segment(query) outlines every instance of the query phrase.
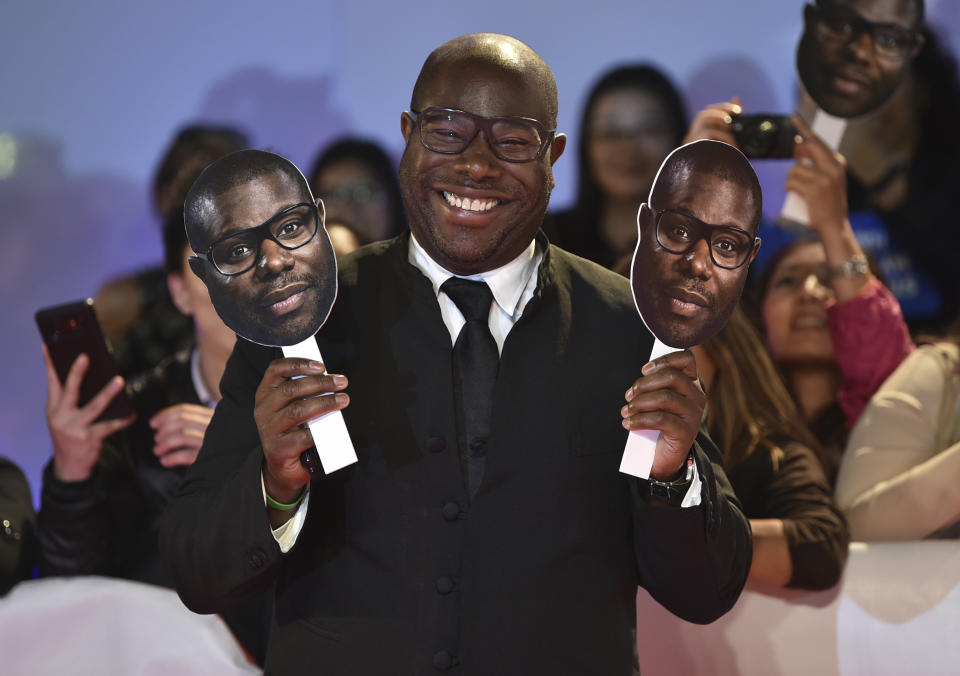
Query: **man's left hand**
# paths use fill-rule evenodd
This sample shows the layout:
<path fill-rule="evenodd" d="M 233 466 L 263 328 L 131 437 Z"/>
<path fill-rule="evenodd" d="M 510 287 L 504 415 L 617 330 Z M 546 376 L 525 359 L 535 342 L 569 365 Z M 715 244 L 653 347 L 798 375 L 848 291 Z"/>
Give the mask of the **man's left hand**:
<path fill-rule="evenodd" d="M 200 405 L 184 403 L 165 408 L 152 417 L 149 424 L 155 430 L 154 435 L 155 445 L 153 451 L 162 466 L 167 467 L 190 465 L 195 461 L 204 437 L 205 431 L 209 424 L 214 410 Z"/>
<path fill-rule="evenodd" d="M 639 378 L 626 393 L 627 404 L 622 408 L 623 426 L 629 430 L 649 429 L 658 430 L 662 436 L 657 443 L 654 460 L 651 470 L 651 477 L 661 481 L 673 480 L 682 469 L 699 430 L 706 399 L 698 379 L 695 359 L 690 349 L 669 354 L 646 364 L 642 370 L 643 377 Z"/>

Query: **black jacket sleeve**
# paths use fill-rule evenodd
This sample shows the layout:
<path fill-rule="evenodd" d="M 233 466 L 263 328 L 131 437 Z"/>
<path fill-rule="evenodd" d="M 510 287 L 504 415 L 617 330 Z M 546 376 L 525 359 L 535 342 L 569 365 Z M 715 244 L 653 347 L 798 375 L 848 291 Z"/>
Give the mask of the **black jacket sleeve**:
<path fill-rule="evenodd" d="M 261 481 L 262 451 L 256 444 L 258 433 L 253 417 L 254 397 L 264 370 L 274 355 L 272 350 L 239 339 L 221 382 L 222 400 L 215 411 L 196 462 L 191 466 L 179 491 L 162 517 L 160 531 L 160 551 L 178 592 L 186 605 L 197 613 L 219 612 L 234 600 L 267 588 L 274 577 L 274 565 L 283 557 L 272 533 L 262 495 Z"/>
<path fill-rule="evenodd" d="M 0 595 L 4 594 L 16 583 L 30 576 L 35 556 L 35 515 L 29 486 L 21 470 L 10 461 L 0 457 Z"/>
<path fill-rule="evenodd" d="M 793 570 L 788 587 L 815 590 L 829 589 L 838 583 L 842 575 L 847 557 L 850 535 L 846 520 L 834 501 L 831 490 L 818 460 L 811 450 L 805 446 L 795 443 L 786 445 L 768 484 L 764 512 L 771 518 L 781 518 L 784 523 L 784 532 L 788 542 Z"/>
<path fill-rule="evenodd" d="M 706 432 L 701 430 L 694 445 L 694 456 L 701 485 L 701 504 L 693 507 L 654 506 L 635 495 L 634 542 L 641 583 L 661 605 L 685 620 L 702 624 L 710 623 L 728 611 L 736 602 L 746 581 L 752 559 L 752 538 L 749 524 L 723 470 L 718 451 Z"/>

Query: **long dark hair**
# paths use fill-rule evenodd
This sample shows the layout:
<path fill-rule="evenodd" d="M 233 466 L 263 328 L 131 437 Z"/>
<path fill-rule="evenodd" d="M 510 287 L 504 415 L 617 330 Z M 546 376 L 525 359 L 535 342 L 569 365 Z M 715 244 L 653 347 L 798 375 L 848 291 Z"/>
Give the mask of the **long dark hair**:
<path fill-rule="evenodd" d="M 356 160 L 367 166 L 374 174 L 379 183 L 383 186 L 388 199 L 390 215 L 390 229 L 386 237 L 392 237 L 401 233 L 407 226 L 405 214 L 402 203 L 395 164 L 378 144 L 369 140 L 347 137 L 336 141 L 322 152 L 313 165 L 308 176 L 308 181 L 314 194 L 317 195 L 317 177 L 328 166 L 344 160 Z"/>
<path fill-rule="evenodd" d="M 803 420 L 756 329 L 738 304 L 724 328 L 702 346 L 717 367 L 708 396 L 708 431 L 721 450 L 727 468 L 737 465 L 752 453 L 761 448 L 775 454 L 781 450 L 781 445 L 792 441 L 808 446 L 822 460 L 820 445 Z"/>
<path fill-rule="evenodd" d="M 627 89 L 635 89 L 653 94 L 665 107 L 675 146 L 679 146 L 686 131 L 687 123 L 686 109 L 680 93 L 666 75 L 651 64 L 632 64 L 618 67 L 606 73 L 595 83 L 589 94 L 580 119 L 578 158 L 578 192 L 575 210 L 593 222 L 602 207 L 602 193 L 590 166 L 588 150 L 590 123 L 596 104 L 600 97 L 608 92 Z"/>

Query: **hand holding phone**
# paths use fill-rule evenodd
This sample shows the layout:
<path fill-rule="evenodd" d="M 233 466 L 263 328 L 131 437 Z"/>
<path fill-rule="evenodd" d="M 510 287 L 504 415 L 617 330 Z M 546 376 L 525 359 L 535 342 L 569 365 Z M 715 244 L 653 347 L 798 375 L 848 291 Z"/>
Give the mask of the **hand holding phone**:
<path fill-rule="evenodd" d="M 92 298 L 61 305 L 43 308 L 36 312 L 35 319 L 61 385 L 66 385 L 67 376 L 79 356 L 85 354 L 90 361 L 78 392 L 77 406 L 83 407 L 93 399 L 118 373 L 96 316 Z M 128 398 L 122 390 L 110 401 L 108 406 L 97 416 L 96 421 L 129 417 L 134 411 Z"/>
<path fill-rule="evenodd" d="M 134 415 L 97 422 L 95 420 L 123 388 L 124 384 L 119 375 L 114 378 L 83 407 L 77 407 L 80 385 L 88 369 L 90 361 L 86 355 L 79 356 L 72 366 L 62 386 L 52 361 L 48 348 L 45 344 L 42 349 L 46 368 L 48 384 L 48 396 L 46 408 L 46 417 L 54 449 L 54 473 L 61 481 L 81 481 L 90 477 L 99 458 L 103 440 L 115 432 L 130 425 L 135 419 Z"/>
<path fill-rule="evenodd" d="M 746 157 L 760 159 L 779 159 L 792 158 L 798 133 L 793 124 L 790 116 L 782 115 L 760 114 L 744 115 L 732 115 L 730 128 L 738 145 Z"/>
<path fill-rule="evenodd" d="M 43 352 L 48 384 L 46 415 L 54 448 L 54 471 L 60 480 L 77 481 L 89 478 L 98 459 L 104 438 L 133 423 L 134 417 L 132 406 L 124 391 L 124 384 L 112 362 L 93 310 L 90 300 L 39 310 L 35 316 L 44 340 Z"/>

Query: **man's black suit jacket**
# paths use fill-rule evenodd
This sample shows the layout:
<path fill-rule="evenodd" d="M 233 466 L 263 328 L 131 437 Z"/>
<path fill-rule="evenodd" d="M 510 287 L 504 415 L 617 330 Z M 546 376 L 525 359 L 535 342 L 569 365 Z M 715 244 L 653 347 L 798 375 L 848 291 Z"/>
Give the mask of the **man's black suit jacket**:
<path fill-rule="evenodd" d="M 627 280 L 547 244 L 535 295 L 503 344 L 483 483 L 469 502 L 456 449 L 450 339 L 429 280 L 408 262 L 408 235 L 362 249 L 341 263 L 339 299 L 317 339 L 328 370 L 348 376 L 351 402 L 344 414 L 360 462 L 312 483 L 307 519 L 291 552 L 282 554 L 270 531 L 261 491 L 262 454 L 252 413 L 255 392 L 266 366 L 280 351 L 240 341 L 229 363 L 221 386 L 222 396 L 201 452 L 164 519 L 160 544 L 185 604 L 198 612 L 218 612 L 233 599 L 276 580 L 275 618 L 267 661 L 267 673 L 536 675 L 625 674 L 635 673 L 635 595 L 640 584 L 675 614 L 695 622 L 711 622 L 737 600 L 751 561 L 750 531 L 710 440 L 700 435 L 695 457 L 703 484 L 699 508 L 651 507 L 638 496 L 636 480 L 617 472 L 626 436 L 619 417 L 625 393 L 648 358 L 652 340 L 636 313 Z"/>

